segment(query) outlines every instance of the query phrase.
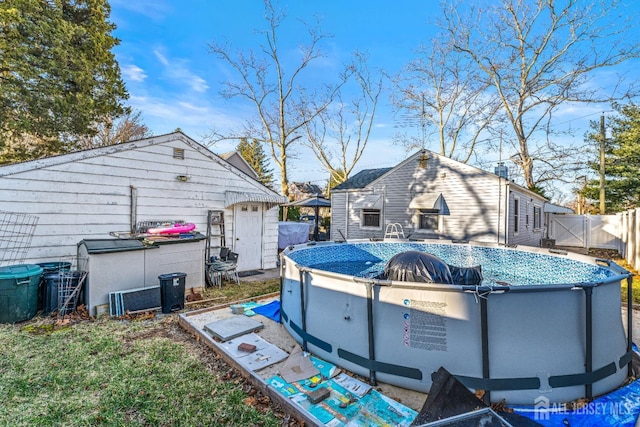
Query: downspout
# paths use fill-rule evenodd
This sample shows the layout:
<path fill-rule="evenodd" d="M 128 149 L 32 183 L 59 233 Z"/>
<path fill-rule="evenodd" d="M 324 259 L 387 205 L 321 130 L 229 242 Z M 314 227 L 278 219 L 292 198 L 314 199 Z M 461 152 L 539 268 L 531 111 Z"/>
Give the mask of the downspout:
<path fill-rule="evenodd" d="M 385 201 L 386 193 L 386 186 L 385 184 L 382 188 L 382 207 L 381 211 L 382 213 L 381 217 L 382 216 L 381 220 L 382 220 L 381 224 L 382 232 L 382 236 L 384 239 L 384 232 L 386 225 L 386 211 L 385 207 L 386 207 Z"/>
<path fill-rule="evenodd" d="M 137 215 L 137 188 L 130 184 L 130 229 L 131 233 L 136 233 Z"/>
<path fill-rule="evenodd" d="M 261 248 L 260 265 L 261 269 L 265 268 L 264 262 L 265 256 L 264 257 L 265 239 L 266 216 L 266 212 L 268 211 L 268 206 L 266 203 L 262 203 L 262 207 L 261 211 L 262 219 L 261 224 L 262 222 L 261 233 L 261 241 L 260 250 Z M 276 244 L 277 247 L 277 241 Z"/>
<path fill-rule="evenodd" d="M 510 220 L 512 213 L 510 209 L 510 195 L 509 182 L 505 180 L 505 213 L 504 220 L 505 224 L 504 231 L 504 245 L 506 246 L 508 243 L 508 239 L 510 223 L 509 219 Z"/>
<path fill-rule="evenodd" d="M 499 171 L 498 178 L 499 182 L 498 205 L 497 226 L 497 230 L 496 243 L 498 243 L 499 245 L 500 239 L 500 232 L 501 216 L 502 194 L 501 190 L 502 188 L 502 179 L 500 173 L 500 169 Z"/>
<path fill-rule="evenodd" d="M 347 240 L 349 235 L 348 229 L 349 217 L 350 213 L 349 208 L 349 196 L 350 192 L 347 190 L 345 193 L 345 236 L 342 237 L 346 240 Z"/>

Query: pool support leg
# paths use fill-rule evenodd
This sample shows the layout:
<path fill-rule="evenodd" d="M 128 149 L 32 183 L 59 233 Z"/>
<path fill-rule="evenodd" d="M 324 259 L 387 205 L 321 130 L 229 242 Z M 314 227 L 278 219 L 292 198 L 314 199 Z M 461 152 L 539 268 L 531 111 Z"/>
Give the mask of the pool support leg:
<path fill-rule="evenodd" d="M 627 278 L 627 354 L 631 354 L 633 342 L 632 338 L 633 322 L 633 294 L 632 290 L 633 284 L 633 276 L 630 274 Z M 630 377 L 633 375 L 632 364 L 630 361 L 628 364 L 628 376 Z"/>
<path fill-rule="evenodd" d="M 592 363 L 593 355 L 593 340 L 592 307 L 592 300 L 593 288 L 589 286 L 583 288 L 585 292 L 585 300 L 586 308 L 585 312 L 586 316 L 585 322 L 586 342 L 586 351 L 585 370 L 587 374 L 591 373 L 593 369 Z M 593 395 L 593 390 L 592 392 L 593 384 L 588 380 L 585 386 L 585 397 L 588 399 L 592 399 Z"/>
<path fill-rule="evenodd" d="M 305 337 L 307 332 L 306 325 L 306 314 L 304 294 L 305 275 L 305 271 L 302 269 L 299 270 L 300 296 L 301 318 L 301 326 L 302 330 L 305 334 L 302 336 L 303 344 L 302 348 L 306 353 L 308 350 L 307 345 L 307 341 Z"/>
<path fill-rule="evenodd" d="M 482 348 L 482 365 L 483 379 L 490 379 L 489 354 L 488 322 L 487 298 L 481 297 L 480 301 L 481 346 Z M 483 400 L 486 404 L 490 404 L 491 399 L 490 396 L 490 390 L 485 390 Z"/>
<path fill-rule="evenodd" d="M 373 308 L 373 283 L 369 282 L 370 283 L 366 283 L 367 303 L 367 312 L 368 334 L 369 358 L 371 361 L 375 361 L 375 343 L 374 339 Z M 372 368 L 370 368 L 369 373 L 369 383 L 373 386 L 377 385 L 376 375 L 376 371 Z"/>

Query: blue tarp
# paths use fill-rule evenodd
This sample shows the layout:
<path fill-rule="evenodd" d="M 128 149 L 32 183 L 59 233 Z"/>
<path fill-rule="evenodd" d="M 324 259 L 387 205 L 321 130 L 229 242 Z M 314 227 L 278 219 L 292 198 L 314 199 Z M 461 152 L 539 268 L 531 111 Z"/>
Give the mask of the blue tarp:
<path fill-rule="evenodd" d="M 275 300 L 270 303 L 253 307 L 252 311 L 257 314 L 260 314 L 273 320 L 280 323 L 280 300 Z"/>
<path fill-rule="evenodd" d="M 544 426 L 559 426 L 584 427 L 588 426 L 611 427 L 634 427 L 640 414 L 640 379 L 598 398 L 580 408 L 571 409 L 564 404 L 552 404 L 533 407 L 513 406 L 514 412 L 532 419 Z"/>
<path fill-rule="evenodd" d="M 571 408 L 562 403 L 545 405 L 542 401 L 537 406 L 511 406 L 514 412 L 534 420 L 544 426 L 564 426 L 578 427 L 599 426 L 606 427 L 635 427 L 640 414 L 640 378 L 633 382 L 595 399 L 588 404 L 579 408 Z M 640 353 L 636 344 L 632 342 L 632 348 L 636 355 Z"/>

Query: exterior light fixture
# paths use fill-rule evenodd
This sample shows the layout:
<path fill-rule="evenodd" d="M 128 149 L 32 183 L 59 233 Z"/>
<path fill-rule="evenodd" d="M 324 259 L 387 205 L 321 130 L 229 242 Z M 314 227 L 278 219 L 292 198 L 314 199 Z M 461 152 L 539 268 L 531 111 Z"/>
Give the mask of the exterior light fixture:
<path fill-rule="evenodd" d="M 423 151 L 419 158 L 418 157 L 419 166 L 422 168 L 426 168 L 428 165 L 429 156 L 428 153 Z"/>

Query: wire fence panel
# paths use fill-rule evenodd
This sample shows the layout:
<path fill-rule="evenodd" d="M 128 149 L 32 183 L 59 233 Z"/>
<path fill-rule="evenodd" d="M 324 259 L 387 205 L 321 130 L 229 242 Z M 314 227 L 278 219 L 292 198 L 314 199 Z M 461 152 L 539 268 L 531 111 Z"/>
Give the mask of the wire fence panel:
<path fill-rule="evenodd" d="M 19 213 L 0 211 L 0 266 L 19 264 L 26 258 L 39 218 L 36 216 Z"/>

